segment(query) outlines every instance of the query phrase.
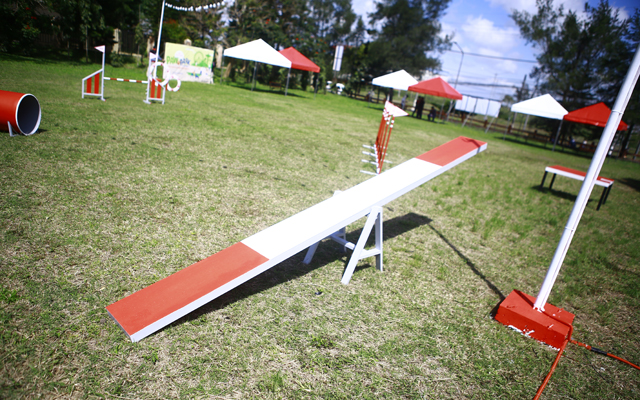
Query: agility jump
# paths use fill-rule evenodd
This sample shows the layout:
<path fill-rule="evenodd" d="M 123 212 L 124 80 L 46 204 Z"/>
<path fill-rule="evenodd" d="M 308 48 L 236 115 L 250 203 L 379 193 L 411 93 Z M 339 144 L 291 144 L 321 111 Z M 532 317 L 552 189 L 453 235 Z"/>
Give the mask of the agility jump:
<path fill-rule="evenodd" d="M 147 80 L 139 80 L 108 77 L 104 76 L 105 70 L 105 45 L 94 47 L 102 53 L 102 68 L 99 70 L 83 78 L 81 87 L 82 93 L 82 99 L 86 96 L 97 96 L 104 102 L 104 80 L 113 80 L 121 82 L 140 83 L 147 84 L 146 96 L 145 103 L 150 104 L 151 101 L 156 101 L 164 104 L 166 91 L 178 91 L 182 82 L 172 76 L 161 82 L 157 77 L 157 68 L 164 64 L 157 61 L 152 61 L 150 56 L 150 63 L 147 72 Z M 173 88 L 167 83 L 174 79 L 178 82 Z"/>
<path fill-rule="evenodd" d="M 305 249 L 311 247 L 304 260 L 309 263 L 318 243 L 329 236 L 354 251 L 342 278 L 342 283 L 348 283 L 359 259 L 376 255 L 378 269 L 382 270 L 382 206 L 432 179 L 486 149 L 487 143 L 464 137 L 460 137 L 399 165 L 307 209 L 182 270 L 175 273 L 108 306 L 107 311 L 133 342 L 138 341 Z M 348 243 L 334 233 L 339 232 L 348 225 L 367 215 L 368 219 L 357 244 Z M 376 248 L 365 251 L 364 245 L 374 225 L 376 229 Z"/>

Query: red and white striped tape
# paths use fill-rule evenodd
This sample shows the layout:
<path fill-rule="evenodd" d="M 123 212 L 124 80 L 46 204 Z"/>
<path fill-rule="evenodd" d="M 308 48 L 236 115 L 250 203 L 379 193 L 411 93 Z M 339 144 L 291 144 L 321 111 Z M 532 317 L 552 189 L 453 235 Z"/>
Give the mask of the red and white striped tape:
<path fill-rule="evenodd" d="M 108 77 L 104 77 L 104 80 L 113 80 L 121 82 L 141 83 L 148 83 L 148 81 L 136 80 L 132 79 L 116 78 Z"/>

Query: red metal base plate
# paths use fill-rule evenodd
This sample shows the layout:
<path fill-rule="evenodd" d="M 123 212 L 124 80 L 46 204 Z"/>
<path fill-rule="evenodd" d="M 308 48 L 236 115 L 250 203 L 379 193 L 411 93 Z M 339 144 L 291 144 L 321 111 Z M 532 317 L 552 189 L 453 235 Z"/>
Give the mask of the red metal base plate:
<path fill-rule="evenodd" d="M 536 298 L 514 289 L 502 302 L 499 307 L 495 317 L 497 321 L 522 333 L 526 336 L 531 337 L 555 348 L 560 348 L 563 343 L 568 337 L 575 315 L 565 310 L 550 304 L 546 302 L 544 314 L 532 308 Z"/>

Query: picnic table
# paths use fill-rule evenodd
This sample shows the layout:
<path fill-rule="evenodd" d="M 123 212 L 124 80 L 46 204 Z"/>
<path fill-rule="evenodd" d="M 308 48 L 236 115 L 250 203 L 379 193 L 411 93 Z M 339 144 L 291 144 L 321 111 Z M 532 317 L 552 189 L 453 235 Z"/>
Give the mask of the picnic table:
<path fill-rule="evenodd" d="M 548 173 L 552 173 L 553 175 L 548 189 L 551 190 L 556 177 L 558 175 L 581 181 L 585 181 L 586 173 L 581 171 L 557 165 L 552 166 L 547 166 L 540 186 L 541 190 L 544 186 L 544 183 Z M 595 185 L 602 186 L 603 190 L 596 210 L 600 209 L 601 205 L 605 204 L 614 181 L 613 179 L 606 178 L 598 176 L 595 182 Z"/>

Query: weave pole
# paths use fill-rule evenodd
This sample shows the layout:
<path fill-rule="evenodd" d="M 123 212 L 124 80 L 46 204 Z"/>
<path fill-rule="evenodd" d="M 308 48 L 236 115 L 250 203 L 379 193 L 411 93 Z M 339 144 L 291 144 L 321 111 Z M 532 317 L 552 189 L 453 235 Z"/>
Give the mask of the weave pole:
<path fill-rule="evenodd" d="M 409 115 L 401 109 L 391 103 L 386 101 L 382 115 L 377 136 L 373 147 L 365 145 L 363 147 L 373 150 L 373 153 L 365 152 L 363 150 L 363 154 L 371 156 L 375 158 L 375 161 L 361 160 L 364 162 L 370 163 L 374 165 L 376 169 L 376 173 L 373 175 L 379 175 L 382 171 L 382 167 L 385 160 L 389 142 L 395 119 L 395 117 L 399 117 Z M 364 173 L 371 174 L 371 172 L 365 171 L 360 171 Z"/>

